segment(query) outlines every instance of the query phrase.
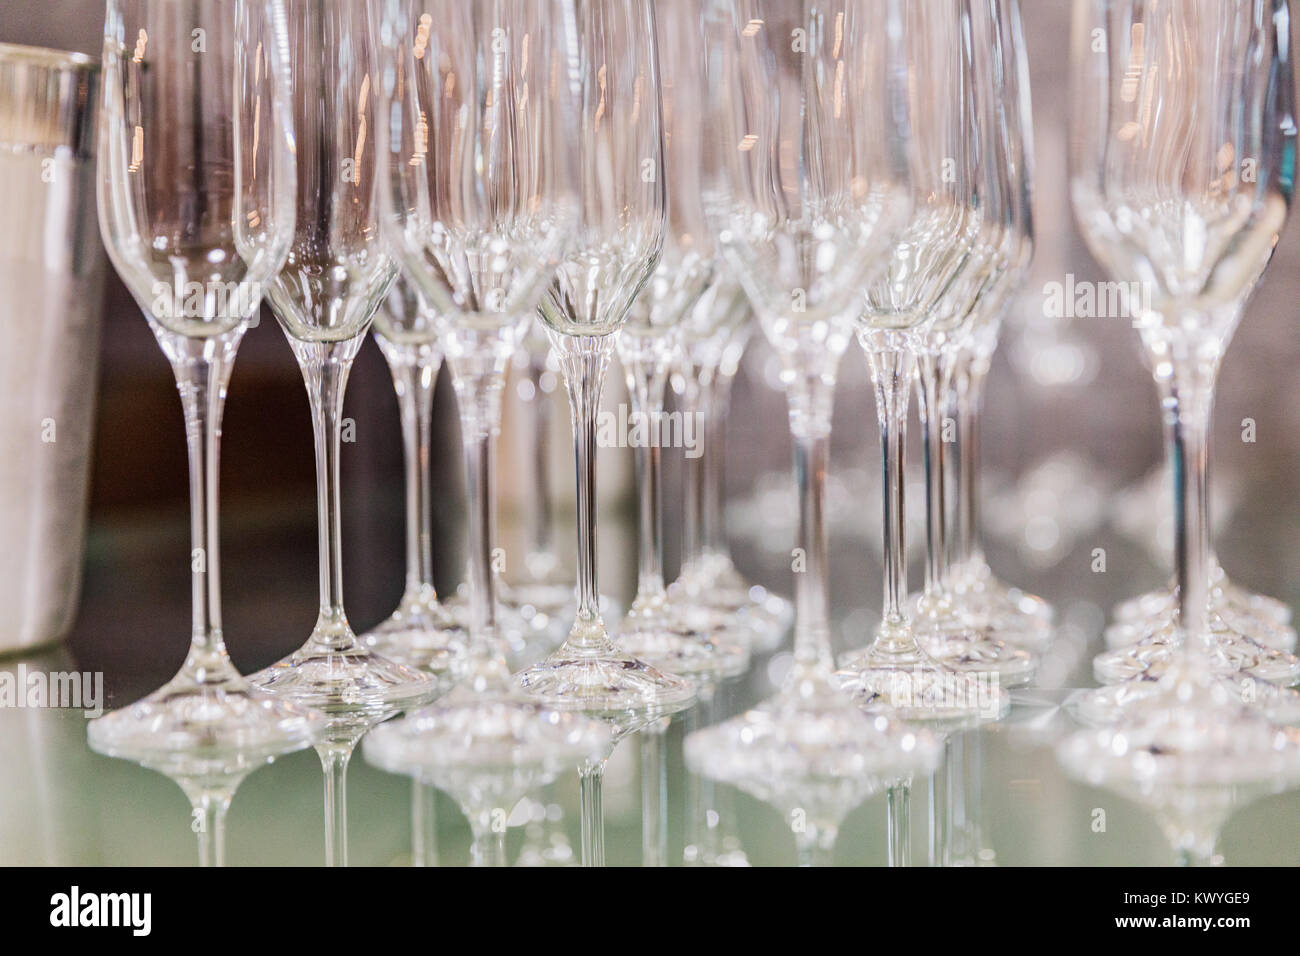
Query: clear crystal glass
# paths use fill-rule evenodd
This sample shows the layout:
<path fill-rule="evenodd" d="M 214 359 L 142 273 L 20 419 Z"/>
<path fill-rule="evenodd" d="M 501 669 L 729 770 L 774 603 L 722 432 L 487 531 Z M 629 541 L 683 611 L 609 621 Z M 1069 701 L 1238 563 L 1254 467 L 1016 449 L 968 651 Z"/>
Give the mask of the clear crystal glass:
<path fill-rule="evenodd" d="M 497 825 L 524 795 L 569 767 L 603 758 L 611 742 L 602 724 L 531 699 L 511 678 L 500 633 L 493 554 L 494 455 L 508 364 L 518 348 L 540 298 L 579 223 L 576 167 L 564 145 L 574 137 L 578 111 L 567 87 L 555 84 L 576 37 L 561 0 L 500 0 L 488 5 L 472 0 L 438 4 L 436 20 L 418 1 L 394 0 L 386 8 L 385 32 L 397 59 L 383 90 L 391 121 L 384 149 L 384 229 L 406 272 L 434 306 L 434 323 L 456 387 L 466 465 L 470 564 L 469 611 L 470 648 L 465 679 L 440 703 L 376 731 L 367 743 L 366 755 L 381 766 L 438 786 L 459 800 L 475 833 L 475 863 L 504 866 L 504 826 Z"/>
<path fill-rule="evenodd" d="M 1290 205 L 1296 137 L 1288 4 L 1283 0 L 1249 0 L 1231 5 L 1200 0 L 1157 6 L 1131 0 L 1085 0 L 1076 6 L 1072 42 L 1071 195 L 1077 220 L 1091 251 L 1123 288 L 1160 391 L 1175 485 L 1178 628 L 1158 680 L 1139 680 L 1088 695 L 1074 707 L 1115 726 L 1078 732 L 1063 743 L 1059 754 L 1067 770 L 1094 783 L 1137 792 L 1157 805 L 1186 861 L 1204 860 L 1226 813 L 1225 794 L 1294 785 L 1300 778 L 1300 740 L 1274 723 L 1277 694 L 1259 694 L 1254 680 L 1223 681 L 1210 616 L 1205 477 L 1209 416 L 1219 361 L 1240 316 L 1240 304 L 1270 258 Z"/>
<path fill-rule="evenodd" d="M 304 646 L 251 678 L 265 691 L 324 710 L 331 718 L 329 731 L 318 747 L 326 777 L 326 860 L 329 865 L 347 865 L 345 770 L 356 742 L 371 726 L 434 697 L 441 687 L 429 674 L 373 653 L 354 633 L 344 611 L 339 487 L 343 399 L 350 370 L 374 316 L 392 287 L 397 268 L 379 233 L 377 152 L 371 138 L 377 112 L 375 83 L 380 74 L 380 42 L 367 4 L 359 0 L 290 0 L 286 4 L 297 165 L 297 224 L 286 262 L 269 286 L 268 297 L 300 366 L 308 392 L 316 448 L 320 598 L 318 620 Z"/>
<path fill-rule="evenodd" d="M 110 0 L 105 23 L 98 196 L 100 228 L 111 260 L 142 310 L 174 370 L 184 410 L 189 453 L 191 522 L 192 624 L 189 652 L 180 672 L 163 689 L 89 724 L 89 745 L 101 753 L 137 761 L 178 781 L 206 822 L 200 833 L 200 862 L 222 863 L 224 813 L 240 779 L 278 755 L 306 747 L 323 727 L 324 716 L 304 706 L 260 693 L 238 674 L 227 654 L 221 619 L 218 498 L 221 413 L 237 346 L 260 305 L 264 288 L 286 257 L 294 227 L 294 145 L 284 9 L 278 0 L 225 3 Z"/>
<path fill-rule="evenodd" d="M 794 659 L 790 674 L 775 696 L 729 721 L 690 734 L 686 742 L 686 761 L 692 771 L 750 792 L 796 817 L 801 863 L 827 862 L 842 817 L 870 793 L 936 765 L 940 746 L 929 733 L 906 728 L 883 710 L 868 716 L 835 683 L 832 671 L 824 507 L 833 393 L 837 364 L 850 343 L 863 288 L 877 276 L 912 212 L 910 135 L 921 114 L 908 109 L 906 87 L 922 75 L 905 67 L 911 34 L 906 5 L 885 0 L 848 0 L 823 6 L 757 2 L 707 3 L 703 20 L 710 95 L 702 132 L 721 159 L 705 186 L 706 209 L 724 255 L 747 294 L 768 340 L 781 358 L 794 444 L 794 467 L 800 505 Z"/>

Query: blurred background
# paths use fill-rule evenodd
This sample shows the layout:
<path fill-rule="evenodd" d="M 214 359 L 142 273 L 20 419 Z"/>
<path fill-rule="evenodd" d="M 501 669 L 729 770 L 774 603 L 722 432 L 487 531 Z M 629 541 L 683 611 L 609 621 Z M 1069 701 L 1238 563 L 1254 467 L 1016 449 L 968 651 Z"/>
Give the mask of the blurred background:
<path fill-rule="evenodd" d="M 1171 514 L 1160 473 L 1160 433 L 1156 395 L 1132 329 L 1120 319 L 1057 319 L 1044 314 L 1045 283 L 1104 279 L 1078 240 L 1068 202 L 1065 124 L 1070 3 L 1023 2 L 1035 110 L 1037 246 L 1033 270 L 1008 319 L 988 390 L 983 473 L 985 543 L 1002 580 L 1034 590 L 1056 604 L 1071 642 L 1043 680 L 1057 686 L 1092 684 L 1086 663 L 1113 603 L 1164 582 L 1170 569 Z M 181 410 L 169 369 L 136 305 L 109 268 L 98 374 L 88 543 L 81 603 L 67 646 L 79 670 L 104 670 L 110 705 L 118 706 L 155 688 L 174 674 L 186 653 L 190 613 L 187 479 Z M 256 670 L 301 644 L 315 620 L 317 601 L 316 508 L 311 426 L 301 375 L 274 319 L 266 312 L 244 340 L 231 382 L 223 430 L 222 561 L 226 637 L 240 671 Z M 1234 581 L 1300 606 L 1300 376 L 1300 338 L 1294 328 L 1300 305 L 1300 223 L 1293 217 L 1226 356 L 1218 393 L 1211 461 L 1217 552 Z M 396 402 L 386 366 L 372 341 L 362 350 L 348 389 L 346 415 L 355 421 L 355 442 L 343 446 L 344 568 L 349 615 L 358 632 L 378 622 L 395 607 L 403 585 L 401 454 Z M 795 511 L 783 398 L 776 389 L 775 359 L 756 333 L 736 384 L 727 435 L 728 523 L 737 564 L 752 580 L 789 595 Z M 841 648 L 861 644 L 875 621 L 880 593 L 878 457 L 874 409 L 863 358 L 856 348 L 845 357 L 837 399 L 831 482 L 832 590 Z M 435 423 L 436 567 L 440 591 L 450 591 L 461 580 L 463 511 L 460 449 L 450 384 L 443 374 Z M 0 5 L 0 40 L 99 53 L 103 0 L 18 1 Z M 600 580 L 603 590 L 626 602 L 635 585 L 631 450 L 603 449 Z M 532 505 L 517 439 L 521 405 L 511 398 L 501 452 L 501 525 L 507 554 L 517 553 L 519 516 Z M 555 388 L 551 464 L 557 543 L 568 561 L 573 551 L 573 473 L 563 389 Z M 679 453 L 666 452 L 666 569 L 675 574 L 680 535 Z M 920 549 L 921 494 L 910 496 L 913 555 Z M 622 400 L 621 371 L 611 368 L 606 408 Z M 908 468 L 919 482 L 918 427 Z M 1106 551 L 1106 572 L 1092 571 L 1096 548 Z M 1254 442 L 1242 441 L 1245 419 L 1254 421 Z"/>

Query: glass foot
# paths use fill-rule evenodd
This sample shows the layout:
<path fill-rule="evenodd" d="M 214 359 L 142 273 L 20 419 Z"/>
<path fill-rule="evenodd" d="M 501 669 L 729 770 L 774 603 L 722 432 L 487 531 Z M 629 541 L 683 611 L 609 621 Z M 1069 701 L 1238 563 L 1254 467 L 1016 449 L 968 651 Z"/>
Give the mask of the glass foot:
<path fill-rule="evenodd" d="M 610 640 L 599 618 L 591 622 L 578 621 L 566 642 L 543 661 L 517 675 L 519 686 L 532 698 L 557 710 L 579 711 L 628 730 L 688 708 L 696 701 L 695 683 L 683 677 L 664 672 L 618 648 Z"/>
<path fill-rule="evenodd" d="M 996 578 L 988 564 L 981 558 L 976 558 L 963 568 L 954 571 L 954 593 L 962 612 L 972 626 L 1014 646 L 1037 652 L 1042 650 L 1052 641 L 1055 616 L 1054 608 L 1042 598 L 1004 584 Z"/>
<path fill-rule="evenodd" d="M 927 726 L 937 733 L 953 732 L 1006 716 L 1010 709 L 1010 694 L 1001 685 L 1000 674 L 989 670 L 955 671 L 941 664 L 921 649 L 908 626 L 882 624 L 875 640 L 869 647 L 848 652 L 840 658 L 836 679 L 842 689 L 850 693 L 860 708 L 872 712 L 887 708 L 905 722 Z"/>
<path fill-rule="evenodd" d="M 1114 649 L 1127 647 L 1141 642 L 1150 635 L 1175 630 L 1177 620 L 1177 592 L 1155 592 L 1126 602 L 1115 610 L 1115 623 L 1106 629 L 1104 636 L 1107 647 Z M 1215 633 L 1246 638 L 1268 648 L 1284 652 L 1294 651 L 1297 643 L 1296 631 L 1288 623 L 1277 620 L 1273 615 L 1247 612 L 1242 604 L 1212 601 L 1210 611 L 1211 627 Z"/>
<path fill-rule="evenodd" d="M 618 630 L 618 646 L 626 653 L 645 661 L 662 670 L 696 680 L 720 681 L 739 676 L 747 669 L 751 657 L 748 648 L 736 634 L 725 629 L 708 632 L 695 629 L 676 621 L 665 601 L 653 600 L 635 602 Z"/>
<path fill-rule="evenodd" d="M 237 674 L 223 681 L 198 683 L 183 672 L 163 687 L 135 703 L 95 719 L 88 725 L 88 739 L 91 749 L 108 756 L 130 760 L 176 779 L 216 779 L 241 774 L 278 756 L 308 747 L 325 728 L 325 717 L 303 705 L 258 692 Z"/>
<path fill-rule="evenodd" d="M 1215 673 L 1226 677 L 1243 676 L 1284 686 L 1300 683 L 1300 659 L 1286 652 L 1266 647 L 1246 637 L 1217 631 L 1213 634 L 1213 650 L 1210 662 Z M 1148 635 L 1139 643 L 1101 653 L 1093 661 L 1094 675 L 1101 684 L 1115 684 L 1148 677 L 1159 679 L 1178 649 L 1179 630 L 1171 623 L 1162 630 Z"/>
<path fill-rule="evenodd" d="M 809 819 L 834 827 L 860 802 L 895 780 L 932 771 L 941 758 L 942 746 L 935 736 L 924 730 L 908 727 L 894 716 L 864 713 L 848 695 L 834 685 L 831 673 L 819 667 L 798 665 L 778 695 L 732 719 L 690 734 L 685 741 L 686 764 L 695 773 L 736 787 L 786 812 L 803 810 Z"/>
<path fill-rule="evenodd" d="M 751 585 L 740 575 L 727 555 L 709 554 L 688 564 L 670 587 L 670 597 L 680 619 L 689 627 L 709 633 L 722 627 L 745 635 L 751 654 L 758 655 L 770 653 L 780 646 L 795 621 L 792 602 L 758 585 Z"/>
<path fill-rule="evenodd" d="M 997 673 L 1000 685 L 1010 688 L 1024 686 L 1032 680 L 1037 668 L 1037 658 L 1029 652 L 997 639 L 987 632 L 973 627 L 959 614 L 950 595 L 944 593 L 936 595 L 922 594 L 916 602 L 916 612 L 912 622 L 912 630 L 918 644 L 929 656 L 944 668 L 959 673 Z"/>
<path fill-rule="evenodd" d="M 409 710 L 431 701 L 446 690 L 448 682 L 423 671 L 384 658 L 365 647 L 344 625 L 331 631 L 317 631 L 305 645 L 292 654 L 249 678 L 250 683 L 261 690 L 324 712 L 330 719 L 331 733 L 355 736 L 356 730 L 378 723 L 404 710 Z"/>
<path fill-rule="evenodd" d="M 414 592 L 407 591 L 398 607 L 390 617 L 360 637 L 361 642 L 369 649 L 393 662 L 426 671 L 437 676 L 456 675 L 463 663 L 468 645 L 468 635 L 463 623 L 456 614 L 439 602 L 433 588 L 422 588 Z"/>

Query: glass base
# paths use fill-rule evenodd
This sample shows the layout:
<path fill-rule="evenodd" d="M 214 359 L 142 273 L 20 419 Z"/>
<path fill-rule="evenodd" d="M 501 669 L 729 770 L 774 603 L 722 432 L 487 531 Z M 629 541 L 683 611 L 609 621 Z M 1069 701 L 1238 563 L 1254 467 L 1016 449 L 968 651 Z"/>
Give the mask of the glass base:
<path fill-rule="evenodd" d="M 834 685 L 832 674 L 820 667 L 797 665 L 781 691 L 775 696 L 735 718 L 690 734 L 685 741 L 685 761 L 692 772 L 736 787 L 788 813 L 802 809 L 810 820 L 835 826 L 857 805 L 880 789 L 914 774 L 928 774 L 938 765 L 943 745 L 929 732 L 907 726 L 895 717 L 864 713 L 848 695 Z"/>
<path fill-rule="evenodd" d="M 1004 584 L 998 580 L 982 557 L 977 557 L 953 573 L 955 599 L 963 615 L 973 627 L 986 631 L 996 638 L 1014 646 L 1041 653 L 1054 637 L 1055 610 L 1044 599 Z"/>
<path fill-rule="evenodd" d="M 713 553 L 694 560 L 685 566 L 669 591 L 677 615 L 688 627 L 707 632 L 725 628 L 744 635 L 752 655 L 770 654 L 780 646 L 794 622 L 794 608 L 790 601 L 760 586 L 747 583 L 727 555 Z"/>
<path fill-rule="evenodd" d="M 564 599 L 557 605 L 553 601 L 560 596 L 554 585 L 545 585 L 536 590 L 527 585 L 518 587 L 497 580 L 497 632 L 506 644 L 507 655 L 513 668 L 518 669 L 537 662 L 564 640 L 569 625 L 576 615 L 577 603 L 572 585 L 564 589 Z M 462 584 L 445 604 L 463 622 L 467 622 L 469 615 L 469 598 L 467 585 Z M 622 614 L 618 602 L 602 597 L 600 606 L 602 614 L 612 619 Z"/>
<path fill-rule="evenodd" d="M 925 593 L 918 598 L 912 624 L 912 631 L 918 644 L 933 659 L 944 668 L 959 673 L 997 673 L 1001 685 L 1010 688 L 1024 686 L 1032 680 L 1037 668 L 1037 659 L 1032 653 L 996 639 L 989 632 L 975 629 L 958 614 L 948 593 L 933 594 Z"/>
<path fill-rule="evenodd" d="M 1108 648 L 1117 649 L 1138 644 L 1151 635 L 1165 633 L 1175 629 L 1178 615 L 1176 590 L 1148 594 L 1126 602 L 1115 609 L 1115 623 L 1106 629 L 1104 639 Z M 1248 611 L 1242 603 L 1211 600 L 1210 623 L 1215 634 L 1249 639 L 1266 648 L 1284 652 L 1294 651 L 1297 644 L 1296 631 L 1290 624 L 1279 620 L 1273 614 Z"/>
<path fill-rule="evenodd" d="M 412 776 L 449 793 L 465 808 L 510 810 L 528 791 L 544 785 L 577 764 L 600 759 L 611 746 L 609 731 L 601 724 L 576 714 L 551 711 L 509 687 L 481 692 L 463 684 L 440 701 L 406 718 L 377 727 L 364 741 L 366 760 L 388 771 Z"/>
<path fill-rule="evenodd" d="M 369 650 L 344 625 L 331 631 L 317 630 L 305 645 L 287 657 L 250 677 L 249 682 L 261 690 L 321 711 L 329 717 L 331 734 L 337 732 L 341 737 L 354 736 L 357 729 L 372 726 L 400 712 L 428 703 L 447 690 L 449 682 L 417 669 L 391 661 Z"/>
<path fill-rule="evenodd" d="M 1248 638 L 1233 634 L 1216 631 L 1213 635 L 1213 651 L 1210 662 L 1215 673 L 1227 677 L 1242 676 L 1285 686 L 1300 683 L 1300 659 L 1286 652 L 1266 647 Z M 1160 679 L 1177 649 L 1180 631 L 1171 621 L 1161 630 L 1148 635 L 1139 643 L 1101 653 L 1094 658 L 1093 669 L 1096 679 L 1102 684 L 1115 684 L 1145 678 Z"/>
<path fill-rule="evenodd" d="M 602 622 L 598 619 L 591 622 L 578 621 L 566 642 L 544 660 L 516 676 L 520 686 L 529 697 L 556 710 L 580 711 L 592 717 L 606 720 L 625 733 L 644 724 L 686 709 L 696 701 L 696 690 L 693 682 L 681 676 L 663 672 L 615 646 L 606 633 Z"/>
<path fill-rule="evenodd" d="M 883 622 L 872 645 L 841 655 L 836 680 L 861 708 L 872 711 L 888 708 L 906 722 L 924 725 L 939 733 L 953 732 L 1005 717 L 1010 709 L 1010 694 L 1001 685 L 1001 677 L 996 670 L 978 669 L 959 672 L 944 666 L 924 651 L 914 638 L 910 625 L 890 625 Z"/>
<path fill-rule="evenodd" d="M 643 601 L 638 599 L 618 629 L 618 646 L 626 653 L 645 661 L 662 670 L 696 680 L 722 681 L 742 675 L 749 666 L 750 652 L 738 635 L 725 629 L 702 631 L 677 622 L 666 601 L 653 599 Z"/>
<path fill-rule="evenodd" d="M 426 671 L 437 676 L 456 675 L 463 664 L 468 646 L 468 633 L 463 623 L 456 614 L 439 602 L 433 588 L 421 588 L 413 592 L 408 590 L 398 607 L 390 617 L 360 637 L 361 642 L 369 649 L 393 662 Z"/>
<path fill-rule="evenodd" d="M 96 718 L 88 725 L 88 745 L 98 753 L 139 763 L 175 779 L 221 778 L 244 773 L 281 755 L 308 747 L 325 728 L 325 716 L 297 703 L 258 692 L 237 674 L 218 682 L 198 682 L 183 673 L 158 690 L 131 705 Z"/>
<path fill-rule="evenodd" d="M 1231 582 L 1222 567 L 1215 562 L 1211 570 L 1210 591 L 1211 610 L 1215 613 L 1226 611 L 1233 617 L 1242 616 L 1264 623 L 1289 625 L 1292 619 L 1292 612 L 1289 606 L 1277 599 L 1250 591 Z M 1122 603 L 1115 608 L 1113 616 L 1118 622 L 1137 622 L 1174 613 L 1177 609 L 1177 585 L 1172 584 L 1165 588 L 1150 592 Z"/>

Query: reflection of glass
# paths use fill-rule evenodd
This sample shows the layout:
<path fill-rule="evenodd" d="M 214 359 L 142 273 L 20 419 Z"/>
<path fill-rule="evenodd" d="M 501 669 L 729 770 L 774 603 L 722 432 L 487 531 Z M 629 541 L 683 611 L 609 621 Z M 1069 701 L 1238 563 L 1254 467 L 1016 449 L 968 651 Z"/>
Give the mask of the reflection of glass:
<path fill-rule="evenodd" d="M 241 3 L 215 17 L 205 3 L 173 3 L 163 7 L 140 0 L 110 0 L 105 24 L 103 105 L 100 118 L 99 212 L 104 241 L 114 265 L 142 309 L 173 368 L 185 413 L 190 465 L 192 609 L 191 647 L 180 672 L 161 689 L 134 704 L 92 722 L 87 733 L 93 750 L 147 765 L 181 783 L 205 821 L 200 848 L 201 862 L 222 862 L 221 823 L 235 785 L 252 768 L 307 745 L 322 725 L 322 717 L 302 706 L 257 692 L 237 673 L 227 654 L 222 630 L 219 583 L 218 450 L 225 391 L 238 344 L 260 304 L 262 288 L 284 261 L 293 234 L 295 169 L 283 6 L 277 0 Z M 192 30 L 206 30 L 206 50 L 196 53 L 190 39 Z"/>
<path fill-rule="evenodd" d="M 339 482 L 343 400 L 349 373 L 374 315 L 392 286 L 397 269 L 379 236 L 376 149 L 367 141 L 376 119 L 372 76 L 378 76 L 379 43 L 364 0 L 289 0 L 287 5 L 289 65 L 295 85 L 294 110 L 298 222 L 287 261 L 269 288 L 269 299 L 302 371 L 311 405 L 317 469 L 320 606 L 317 622 L 305 645 L 252 678 L 265 691 L 324 710 L 332 718 L 325 739 L 317 746 L 326 775 L 326 857 L 328 865 L 347 865 L 345 770 L 356 742 L 369 727 L 435 695 L 439 686 L 428 674 L 373 653 L 352 631 L 343 608 Z"/>

